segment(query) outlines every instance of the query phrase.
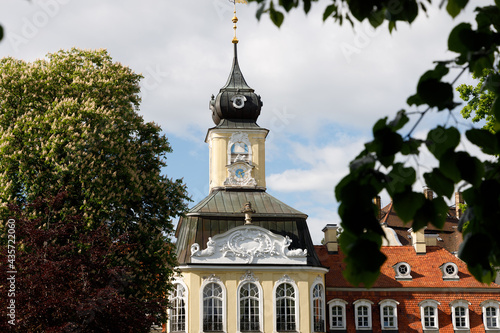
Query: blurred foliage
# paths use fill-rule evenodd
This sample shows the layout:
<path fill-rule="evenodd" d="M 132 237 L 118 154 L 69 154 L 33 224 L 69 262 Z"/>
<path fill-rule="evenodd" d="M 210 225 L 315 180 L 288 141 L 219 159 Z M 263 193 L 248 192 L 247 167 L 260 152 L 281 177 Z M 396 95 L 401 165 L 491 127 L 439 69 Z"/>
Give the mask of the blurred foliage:
<path fill-rule="evenodd" d="M 171 239 L 173 234 L 173 220 L 187 209 L 187 194 L 183 181 L 170 179 L 161 173 L 166 166 L 165 155 L 172 150 L 159 125 L 145 122 L 138 112 L 141 75 L 134 73 L 131 69 L 113 61 L 105 50 L 87 50 L 71 49 L 50 54 L 44 59 L 28 62 L 8 57 L 0 60 L 0 175 L 0 217 L 5 222 L 9 213 L 8 204 L 13 203 L 23 210 L 40 197 L 56 196 L 63 189 L 67 194 L 59 213 L 61 217 L 81 215 L 88 232 L 105 226 L 112 240 L 119 239 L 130 246 L 126 252 L 115 254 L 109 265 L 125 267 L 130 271 L 130 287 L 123 290 L 123 297 L 132 297 L 146 301 L 167 295 L 176 260 Z M 32 210 L 30 215 L 43 217 L 45 212 Z M 148 314 L 164 318 L 165 310 Z M 0 235 L 6 235 L 5 224 L 0 224 Z"/>
<path fill-rule="evenodd" d="M 354 285 L 363 284 L 369 287 L 375 282 L 385 259 L 380 249 L 384 235 L 377 218 L 377 209 L 371 200 L 382 191 L 387 191 L 391 197 L 396 211 L 400 218 L 415 230 L 421 229 L 429 223 L 441 228 L 449 210 L 443 197 L 451 198 L 456 187 L 467 189 L 462 193 L 468 207 L 459 223 L 459 229 L 468 221 L 458 255 L 467 263 L 469 271 L 480 281 L 489 283 L 495 280 L 495 267 L 500 267 L 500 166 L 497 156 L 500 152 L 500 133 L 498 132 L 500 115 L 500 76 L 498 72 L 498 60 L 500 41 L 500 0 L 494 0 L 490 4 L 475 8 L 475 22 L 458 24 L 450 31 L 447 48 L 456 55 L 453 60 L 436 62 L 435 67 L 422 75 L 416 87 L 416 93 L 408 98 L 407 103 L 425 111 L 399 111 L 393 120 L 381 119 L 373 127 L 373 140 L 365 144 L 365 148 L 350 164 L 350 172 L 335 188 L 336 199 L 340 202 L 339 211 L 343 232 L 340 238 L 340 246 L 347 256 L 347 268 L 343 275 Z M 312 5 L 326 4 L 322 20 L 332 19 L 339 24 L 368 21 L 373 27 L 386 26 L 392 33 L 400 22 L 411 23 L 429 7 L 431 1 L 407 0 L 331 0 L 321 3 L 316 0 L 248 0 L 258 3 L 257 19 L 266 13 L 278 28 L 285 20 L 284 13 L 299 8 L 308 13 Z M 474 155 L 464 151 L 456 151 L 463 134 L 455 127 L 439 125 L 429 131 L 425 140 L 418 140 L 412 136 L 422 118 L 433 111 L 450 112 L 459 104 L 453 101 L 453 84 L 444 80 L 450 71 L 458 68 L 461 73 L 468 71 L 482 80 L 481 91 L 487 90 L 491 97 L 491 104 L 477 103 L 472 99 L 472 108 L 489 118 L 494 131 L 473 128 L 465 131 L 465 136 L 485 153 L 492 156 L 489 161 L 482 162 Z M 426 148 L 432 153 L 439 166 L 424 175 L 424 179 L 438 196 L 432 200 L 426 199 L 424 195 L 413 191 L 413 186 L 416 181 L 416 172 L 413 167 L 397 161 L 404 160 L 418 160 L 419 152 Z M 448 0 L 442 2 L 448 14 L 454 18 L 467 6 L 469 0 Z M 414 118 L 412 128 L 404 127 L 410 121 L 410 116 Z M 464 96 L 476 96 L 466 91 Z"/>

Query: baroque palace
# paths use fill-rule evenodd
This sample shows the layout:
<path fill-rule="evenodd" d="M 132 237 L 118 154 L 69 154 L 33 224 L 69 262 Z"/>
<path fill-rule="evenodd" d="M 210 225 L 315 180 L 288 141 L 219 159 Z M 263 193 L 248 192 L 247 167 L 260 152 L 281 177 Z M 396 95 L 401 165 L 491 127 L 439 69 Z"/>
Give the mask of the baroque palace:
<path fill-rule="evenodd" d="M 209 129 L 205 140 L 209 145 L 210 193 L 180 220 L 176 231 L 179 274 L 175 277 L 168 323 L 164 329 L 168 332 L 224 332 L 228 333 L 263 332 L 403 332 L 500 332 L 500 285 L 485 285 L 475 281 L 463 262 L 454 255 L 456 234 L 453 227 L 459 222 L 456 214 L 451 214 L 445 231 L 432 230 L 413 232 L 400 224 L 390 205 L 380 210 L 380 220 L 386 231 L 386 241 L 382 249 L 388 259 L 383 266 L 380 277 L 371 289 L 350 286 L 342 276 L 343 256 L 337 244 L 338 228 L 335 224 L 324 226 L 324 244 L 313 245 L 307 223 L 307 215 L 283 203 L 266 192 L 265 165 L 265 143 L 269 129 L 261 128 L 256 122 L 263 106 L 261 99 L 246 82 L 238 65 L 237 44 L 236 36 L 233 40 L 234 58 L 228 81 L 209 102 L 215 126 Z"/>

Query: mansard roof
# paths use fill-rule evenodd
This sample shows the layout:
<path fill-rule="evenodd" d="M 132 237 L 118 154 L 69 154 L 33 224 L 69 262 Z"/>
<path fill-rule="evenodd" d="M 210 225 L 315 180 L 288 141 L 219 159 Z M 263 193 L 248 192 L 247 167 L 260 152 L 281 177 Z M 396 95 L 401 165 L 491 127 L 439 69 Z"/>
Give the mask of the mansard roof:
<path fill-rule="evenodd" d="M 252 224 L 266 229 L 276 234 L 289 237 L 292 242 L 288 249 L 308 249 L 307 266 L 321 266 L 319 259 L 316 254 L 306 221 L 307 215 L 289 206 L 270 195 L 263 190 L 228 190 L 220 189 L 213 192 L 190 210 L 179 222 L 176 232 L 177 242 L 177 256 L 179 264 L 190 264 L 190 248 L 194 243 L 198 243 L 204 248 L 208 241 L 208 238 L 226 232 L 231 229 L 245 224 L 245 214 L 241 212 L 245 203 L 250 202 L 255 211 L 252 215 Z"/>

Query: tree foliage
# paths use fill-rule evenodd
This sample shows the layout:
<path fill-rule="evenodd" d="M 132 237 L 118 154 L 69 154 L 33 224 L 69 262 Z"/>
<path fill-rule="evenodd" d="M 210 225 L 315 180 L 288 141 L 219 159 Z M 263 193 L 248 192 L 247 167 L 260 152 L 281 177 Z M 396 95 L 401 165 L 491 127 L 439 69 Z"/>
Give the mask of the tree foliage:
<path fill-rule="evenodd" d="M 464 188 L 463 195 L 468 208 L 459 223 L 459 230 L 467 221 L 467 228 L 462 230 L 464 239 L 458 255 L 467 263 L 469 270 L 480 282 L 491 283 L 495 277 L 495 267 L 500 267 L 500 164 L 497 157 L 500 152 L 500 133 L 472 128 L 465 131 L 466 138 L 492 158 L 482 163 L 474 154 L 456 150 L 463 134 L 454 126 L 440 124 L 429 131 L 425 140 L 413 138 L 413 133 L 423 117 L 433 112 L 451 111 L 459 104 L 454 102 L 453 84 L 444 79 L 451 69 L 459 68 L 460 74 L 468 71 L 480 78 L 487 69 L 482 88 L 491 92 L 493 99 L 490 106 L 484 105 L 484 112 L 494 119 L 494 128 L 498 130 L 500 115 L 500 75 L 497 70 L 500 41 L 500 1 L 496 0 L 490 4 L 475 8 L 475 22 L 458 24 L 451 30 L 448 40 L 448 49 L 457 55 L 453 60 L 436 62 L 435 67 L 424 73 L 417 84 L 416 93 L 407 99 L 409 106 L 421 106 L 425 111 L 399 111 L 393 120 L 381 119 L 373 126 L 373 140 L 365 144 L 365 148 L 350 164 L 350 172 L 335 188 L 336 199 L 340 202 L 339 213 L 344 231 L 340 237 L 340 246 L 347 256 L 347 268 L 343 275 L 352 283 L 370 286 L 375 282 L 385 258 L 380 250 L 384 234 L 376 217 L 377 213 L 372 199 L 385 189 L 391 196 L 395 210 L 402 220 L 411 224 L 415 231 L 430 223 L 441 229 L 448 211 L 444 197 L 451 198 L 456 187 Z M 407 0 L 330 0 L 324 11 L 323 20 L 332 19 L 338 23 L 367 21 L 375 28 L 386 22 L 389 30 L 393 31 L 398 22 L 412 23 L 418 15 L 425 12 L 429 1 Z M 415 168 L 400 161 L 418 158 L 419 152 L 428 148 L 440 166 L 423 175 L 427 183 L 438 196 L 432 200 L 426 199 L 422 193 L 414 192 L 412 187 L 416 180 Z M 317 0 L 249 0 L 260 4 L 256 14 L 259 19 L 263 13 L 268 13 L 270 18 L 278 27 L 284 20 L 284 13 L 300 7 L 307 13 Z M 455 17 L 467 6 L 469 0 L 449 0 L 442 2 L 450 16 Z M 414 117 L 411 128 L 410 115 Z"/>
<path fill-rule="evenodd" d="M 16 325 L 9 325 L 5 319 L 0 322 L 0 331 L 8 332 L 148 332 L 155 318 L 148 314 L 161 312 L 164 307 L 165 298 L 151 299 L 145 302 L 136 297 L 126 297 L 123 292 L 124 288 L 134 289 L 133 282 L 129 277 L 133 272 L 129 267 L 111 264 L 117 254 L 128 253 L 131 246 L 124 237 L 112 241 L 107 226 L 102 225 L 90 231 L 81 215 L 66 215 L 61 211 L 67 198 L 65 191 L 54 197 L 48 196 L 39 198 L 23 207 L 10 205 L 10 217 L 15 224 L 16 240 L 19 245 L 16 255 L 15 263 L 17 270 L 15 285 Z M 0 264 L 0 275 L 3 281 L 7 281 L 7 271 L 11 271 L 3 260 Z M 1 306 L 0 313 L 3 318 L 7 318 L 7 306 Z"/>
<path fill-rule="evenodd" d="M 472 85 L 462 84 L 457 87 L 457 90 L 460 94 L 461 99 L 467 102 L 467 103 L 460 112 L 462 116 L 466 119 L 470 118 L 473 123 L 477 123 L 485 119 L 485 124 L 483 128 L 487 129 L 493 133 L 500 128 L 495 128 L 496 120 L 494 114 L 490 112 L 491 109 L 496 96 L 494 90 L 489 90 L 486 80 L 489 76 L 495 73 L 491 70 L 485 70 L 482 76 L 478 78 L 475 75 L 474 78 L 479 79 L 479 83 L 475 86 Z"/>
<path fill-rule="evenodd" d="M 88 230 L 96 230 L 105 224 L 113 240 L 119 238 L 131 245 L 125 253 L 116 253 L 112 265 L 129 268 L 132 288 L 125 288 L 124 295 L 146 301 L 165 295 L 168 291 L 176 260 L 171 241 L 173 230 L 172 219 L 185 210 L 187 197 L 185 187 L 181 180 L 170 180 L 160 172 L 166 166 L 165 155 L 172 150 L 158 125 L 144 121 L 138 113 L 141 76 L 121 64 L 114 62 L 104 49 L 95 51 L 73 49 L 50 54 L 45 59 L 28 62 L 11 58 L 0 59 L 0 217 L 8 215 L 7 204 L 13 202 L 23 208 L 40 197 L 56 196 L 63 188 L 68 196 L 60 210 L 62 216 L 81 215 Z M 42 217 L 42 211 L 34 214 Z M 0 231 L 4 234 L 5 224 Z"/>

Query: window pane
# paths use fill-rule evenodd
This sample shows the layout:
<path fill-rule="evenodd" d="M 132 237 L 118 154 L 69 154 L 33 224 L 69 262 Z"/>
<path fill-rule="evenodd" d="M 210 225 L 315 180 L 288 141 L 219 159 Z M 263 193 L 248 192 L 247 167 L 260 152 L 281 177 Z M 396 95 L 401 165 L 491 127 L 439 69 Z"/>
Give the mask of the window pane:
<path fill-rule="evenodd" d="M 259 306 L 259 294 L 257 286 L 253 283 L 250 282 L 243 285 L 240 290 L 240 331 L 260 331 Z"/>
<path fill-rule="evenodd" d="M 282 283 L 284 284 L 279 285 L 276 291 L 276 327 L 278 331 L 296 331 L 295 314 L 295 292 L 292 285 L 287 283 Z"/>
<path fill-rule="evenodd" d="M 176 284 L 173 293 L 172 291 L 171 304 L 172 306 L 170 312 L 170 330 L 173 332 L 181 332 L 185 331 L 186 317 L 186 309 L 184 296 L 185 292 L 184 287 L 180 284 Z"/>
<path fill-rule="evenodd" d="M 203 331 L 221 331 L 223 328 L 223 320 L 222 316 L 223 312 L 222 287 L 216 283 L 209 283 L 205 288 L 203 292 L 204 297 L 203 302 Z"/>
<path fill-rule="evenodd" d="M 331 319 L 332 327 L 343 327 L 343 308 L 340 306 L 333 306 L 331 309 Z"/>

